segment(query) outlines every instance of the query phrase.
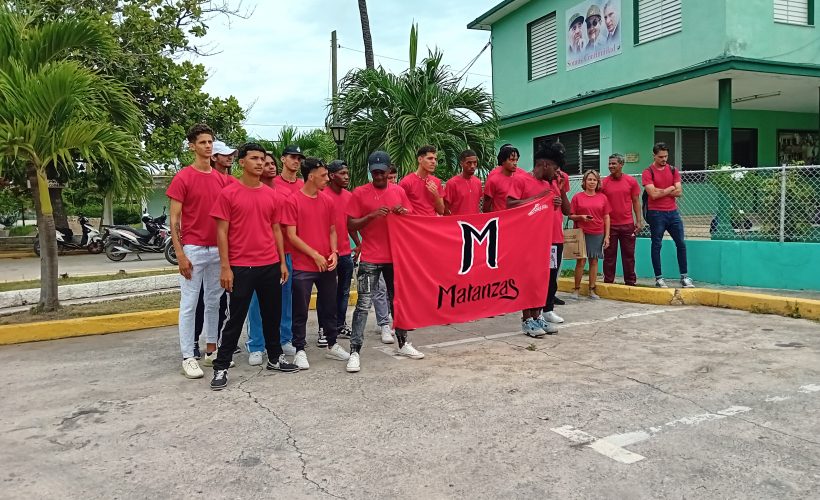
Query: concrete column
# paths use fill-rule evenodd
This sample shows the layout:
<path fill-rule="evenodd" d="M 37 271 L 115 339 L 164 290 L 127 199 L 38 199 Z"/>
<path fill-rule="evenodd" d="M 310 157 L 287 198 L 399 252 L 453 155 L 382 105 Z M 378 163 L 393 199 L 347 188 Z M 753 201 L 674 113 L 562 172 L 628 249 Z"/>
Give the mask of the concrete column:
<path fill-rule="evenodd" d="M 718 125 L 718 159 L 721 164 L 732 164 L 732 79 L 719 79 Z"/>

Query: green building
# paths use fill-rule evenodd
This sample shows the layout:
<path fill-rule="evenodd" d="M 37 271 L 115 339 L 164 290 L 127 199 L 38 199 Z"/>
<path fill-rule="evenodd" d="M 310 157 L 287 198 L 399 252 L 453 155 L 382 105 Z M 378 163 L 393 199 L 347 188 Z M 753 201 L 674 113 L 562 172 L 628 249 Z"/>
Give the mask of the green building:
<path fill-rule="evenodd" d="M 753 167 L 800 163 L 820 165 L 820 34 L 815 0 L 505 0 L 467 25 L 470 29 L 491 30 L 493 90 L 501 125 L 500 143 L 513 143 L 521 152 L 520 166 L 529 170 L 533 152 L 540 144 L 559 141 L 567 147 L 567 173 L 576 174 L 587 168 L 606 169 L 609 153 L 618 152 L 626 156 L 625 173 L 639 173 L 652 162 L 652 144 L 663 140 L 670 148 L 670 162 L 683 172 L 702 170 L 723 162 Z M 699 276 L 696 269 L 714 268 L 721 252 L 715 244 L 721 243 L 727 259 L 741 250 L 727 248 L 731 244 L 746 244 L 747 251 L 760 242 L 718 242 L 709 239 L 708 220 L 706 238 L 690 245 L 690 269 L 698 280 L 729 284 L 820 289 L 820 275 L 814 273 L 796 285 L 782 279 L 746 279 L 719 269 Z M 788 243 L 792 259 L 817 258 L 820 248 L 816 243 Z M 700 262 L 698 245 L 714 244 L 703 250 L 712 260 Z M 770 256 L 784 250 L 775 246 L 755 253 Z M 674 257 L 667 264 L 665 255 L 664 269 L 675 270 Z"/>

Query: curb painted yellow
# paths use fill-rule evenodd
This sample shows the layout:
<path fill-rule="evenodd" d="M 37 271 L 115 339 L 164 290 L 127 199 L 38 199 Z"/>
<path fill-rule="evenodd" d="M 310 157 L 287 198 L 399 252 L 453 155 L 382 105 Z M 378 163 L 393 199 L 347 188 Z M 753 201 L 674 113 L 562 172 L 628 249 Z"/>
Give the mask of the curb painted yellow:
<path fill-rule="evenodd" d="M 698 305 L 741 310 L 757 313 L 774 314 L 791 317 L 820 320 L 820 300 L 734 291 L 709 289 L 681 289 L 672 288 L 662 289 L 646 287 L 633 287 L 617 284 L 597 283 L 596 288 L 599 296 L 608 299 L 659 305 Z M 574 284 L 571 278 L 559 278 L 559 291 L 572 292 Z M 583 283 L 581 289 L 581 295 L 588 295 L 588 285 Z"/>
<path fill-rule="evenodd" d="M 178 325 L 179 308 L 161 310 L 119 314 L 30 323 L 6 325 L 0 325 L 0 345 L 51 340 L 74 337 L 125 332 L 144 329 Z M 353 289 L 350 293 L 349 304 L 355 305 L 357 300 L 357 292 Z M 315 309 L 316 294 L 312 294 L 309 308 Z"/>
<path fill-rule="evenodd" d="M 0 259 L 19 259 L 32 257 L 36 257 L 36 255 L 32 250 L 27 252 L 0 252 Z"/>

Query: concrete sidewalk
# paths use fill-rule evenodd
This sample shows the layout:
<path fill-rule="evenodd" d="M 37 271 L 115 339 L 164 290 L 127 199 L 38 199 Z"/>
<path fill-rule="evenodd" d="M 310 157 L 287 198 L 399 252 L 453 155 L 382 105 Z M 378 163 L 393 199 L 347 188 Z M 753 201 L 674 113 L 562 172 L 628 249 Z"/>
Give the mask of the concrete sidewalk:
<path fill-rule="evenodd" d="M 238 356 L 227 390 L 213 393 L 207 381 L 182 378 L 175 327 L 0 347 L 0 356 L 7 378 L 0 423 L 3 498 L 162 498 L 181 496 L 220 498 L 817 498 L 820 494 L 817 465 L 820 461 L 820 340 L 816 322 L 702 307 L 675 307 L 583 300 L 558 309 L 567 321 L 557 335 L 535 340 L 520 335 L 517 314 L 417 331 L 411 337 L 428 358 L 420 361 L 394 358 L 369 324 L 360 374 L 346 374 L 343 363 L 324 359 L 315 345 L 315 322 L 308 326 L 310 370 L 292 375 L 249 368 L 244 354 Z"/>

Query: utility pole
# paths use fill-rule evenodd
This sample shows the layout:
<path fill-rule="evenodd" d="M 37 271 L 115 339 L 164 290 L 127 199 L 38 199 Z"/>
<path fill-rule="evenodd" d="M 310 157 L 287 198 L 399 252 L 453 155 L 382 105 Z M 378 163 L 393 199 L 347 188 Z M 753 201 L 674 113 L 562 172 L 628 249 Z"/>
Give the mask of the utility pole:
<path fill-rule="evenodd" d="M 332 98 L 335 102 L 332 106 L 332 119 L 335 124 L 337 117 L 335 101 L 338 95 L 338 87 L 337 64 L 338 63 L 337 56 L 337 50 L 338 46 L 337 39 L 337 33 L 335 29 L 331 33 L 331 54 L 332 76 Z"/>

